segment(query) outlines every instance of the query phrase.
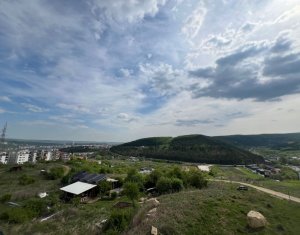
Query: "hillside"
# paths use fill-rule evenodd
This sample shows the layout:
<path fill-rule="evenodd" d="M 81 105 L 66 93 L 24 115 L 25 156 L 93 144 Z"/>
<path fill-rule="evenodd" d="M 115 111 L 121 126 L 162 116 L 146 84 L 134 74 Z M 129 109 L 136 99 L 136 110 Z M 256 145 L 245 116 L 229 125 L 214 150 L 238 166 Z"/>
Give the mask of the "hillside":
<path fill-rule="evenodd" d="M 213 137 L 213 138 L 238 146 L 246 148 L 257 147 L 266 147 L 274 149 L 296 150 L 300 150 L 300 133 L 292 133 L 288 134 L 271 134 L 249 135 L 237 135 L 223 136 L 219 136 Z"/>
<path fill-rule="evenodd" d="M 188 191 L 184 191 L 177 193 L 164 195 L 157 198 L 160 203 L 152 216 L 148 216 L 149 213 L 146 206 L 142 206 L 137 214 L 131 229 L 126 233 L 131 235 L 148 234 L 152 225 L 158 228 L 159 234 L 164 235 L 173 234 L 171 235 L 192 234 L 222 234 L 226 235 L 233 234 L 262 234 L 300 234 L 299 218 L 300 214 L 300 205 L 289 201 L 281 200 L 250 188 L 247 192 L 236 191 L 236 185 L 211 182 L 207 189 Z M 251 210 L 255 210 L 260 212 L 266 217 L 268 224 L 265 229 L 250 229 L 247 225 L 247 220 L 246 215 Z"/>
<path fill-rule="evenodd" d="M 127 143 L 112 147 L 111 151 L 122 155 L 131 156 L 136 156 L 159 159 L 192 162 L 212 163 L 219 164 L 238 164 L 262 162 L 263 158 L 216 139 L 202 135 L 187 135 L 185 136 L 179 136 L 174 138 L 170 137 L 154 137 L 141 139 Z"/>

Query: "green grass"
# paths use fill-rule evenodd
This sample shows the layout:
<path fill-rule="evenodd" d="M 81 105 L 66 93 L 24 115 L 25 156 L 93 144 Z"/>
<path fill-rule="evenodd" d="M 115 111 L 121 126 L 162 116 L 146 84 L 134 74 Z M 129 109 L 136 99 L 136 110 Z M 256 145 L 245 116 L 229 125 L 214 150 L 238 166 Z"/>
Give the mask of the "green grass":
<path fill-rule="evenodd" d="M 258 185 L 264 187 L 280 192 L 293 196 L 298 197 L 300 198 L 300 181 L 298 180 L 288 180 L 279 182 L 271 180 L 264 180 L 266 181 L 261 181 L 256 183 L 256 185 Z"/>
<path fill-rule="evenodd" d="M 300 226 L 299 222 L 300 214 L 300 204 L 290 202 L 278 199 L 252 189 L 246 192 L 236 191 L 236 184 L 220 183 L 215 182 L 210 184 L 208 188 L 203 190 L 185 191 L 179 193 L 162 196 L 158 198 L 160 204 L 158 207 L 156 216 L 147 219 L 143 217 L 142 222 L 128 232 L 128 234 L 145 234 L 149 233 L 151 225 L 157 227 L 161 235 L 171 234 L 174 235 L 185 234 L 190 235 L 213 234 L 284 234 L 295 235 L 300 234 Z M 256 210 L 262 213 L 266 217 L 268 224 L 264 230 L 254 231 L 247 227 L 246 214 L 251 210 Z"/>
<path fill-rule="evenodd" d="M 216 177 L 219 178 L 226 179 L 234 181 L 238 181 L 250 183 L 255 185 L 260 186 L 280 192 L 293 196 L 298 197 L 300 197 L 300 181 L 298 180 L 287 180 L 281 181 L 279 182 L 268 178 L 264 178 L 264 177 L 254 173 L 249 170 L 245 168 L 239 167 L 220 167 L 214 166 L 214 169 L 216 173 Z"/>

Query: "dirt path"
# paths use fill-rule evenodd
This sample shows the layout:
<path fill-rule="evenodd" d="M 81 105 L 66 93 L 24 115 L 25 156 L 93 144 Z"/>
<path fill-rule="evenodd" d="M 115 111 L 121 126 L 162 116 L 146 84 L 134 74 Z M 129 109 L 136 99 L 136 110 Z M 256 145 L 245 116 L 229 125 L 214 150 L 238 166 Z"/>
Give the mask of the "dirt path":
<path fill-rule="evenodd" d="M 270 195 L 281 198 L 282 199 L 293 201 L 299 203 L 300 203 L 300 198 L 295 197 L 279 192 L 265 188 L 261 187 L 246 183 L 242 182 L 226 180 L 210 179 L 212 181 L 222 182 L 231 183 L 239 184 L 247 186 L 255 189 L 269 194 Z"/>

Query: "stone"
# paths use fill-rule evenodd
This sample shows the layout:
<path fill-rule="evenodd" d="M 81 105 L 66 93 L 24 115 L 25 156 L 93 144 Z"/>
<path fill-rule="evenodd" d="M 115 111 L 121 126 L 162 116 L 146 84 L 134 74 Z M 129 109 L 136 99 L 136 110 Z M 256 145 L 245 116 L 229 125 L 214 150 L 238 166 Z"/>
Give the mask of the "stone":
<path fill-rule="evenodd" d="M 158 229 L 156 227 L 152 226 L 151 227 L 151 235 L 157 235 L 158 233 Z"/>
<path fill-rule="evenodd" d="M 267 221 L 265 217 L 260 213 L 252 210 L 248 212 L 247 217 L 247 221 L 250 228 L 261 228 L 266 226 L 267 225 Z"/>
<path fill-rule="evenodd" d="M 152 199 L 149 199 L 146 201 L 156 206 L 160 204 L 160 202 L 155 198 L 150 198 Z"/>

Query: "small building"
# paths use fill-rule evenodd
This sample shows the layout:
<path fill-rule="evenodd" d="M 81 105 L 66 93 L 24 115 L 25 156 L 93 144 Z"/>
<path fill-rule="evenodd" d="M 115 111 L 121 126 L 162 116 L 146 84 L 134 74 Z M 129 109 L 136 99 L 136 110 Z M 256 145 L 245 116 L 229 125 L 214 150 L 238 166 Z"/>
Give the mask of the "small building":
<path fill-rule="evenodd" d="M 64 192 L 64 198 L 67 200 L 69 200 L 74 197 L 80 197 L 81 199 L 81 201 L 86 201 L 84 200 L 88 197 L 95 197 L 97 194 L 97 185 L 81 182 L 77 181 L 79 182 L 76 182 L 67 186 L 60 188 L 60 190 Z"/>
<path fill-rule="evenodd" d="M 97 173 L 92 174 L 84 171 L 82 171 L 77 173 L 71 178 L 71 182 L 75 182 L 78 181 L 87 183 L 92 184 L 97 184 L 101 181 L 103 181 L 107 179 L 107 176 L 104 174 L 95 174 Z"/>

